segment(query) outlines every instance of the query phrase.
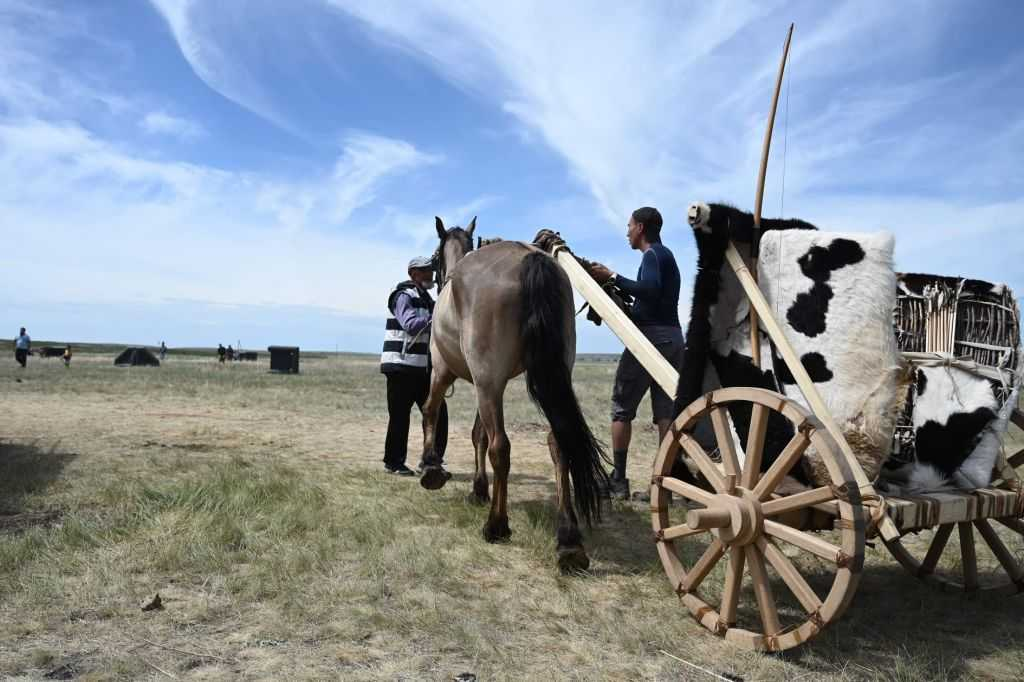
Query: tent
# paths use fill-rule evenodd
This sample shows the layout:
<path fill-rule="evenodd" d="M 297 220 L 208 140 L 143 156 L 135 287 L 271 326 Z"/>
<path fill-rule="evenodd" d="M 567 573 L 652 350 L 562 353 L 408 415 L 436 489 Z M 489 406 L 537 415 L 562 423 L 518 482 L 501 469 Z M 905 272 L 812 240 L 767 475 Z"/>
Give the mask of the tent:
<path fill-rule="evenodd" d="M 126 366 L 159 366 L 160 362 L 153 353 L 146 348 L 142 347 L 130 347 L 121 352 L 114 361 L 115 366 L 123 367 Z"/>

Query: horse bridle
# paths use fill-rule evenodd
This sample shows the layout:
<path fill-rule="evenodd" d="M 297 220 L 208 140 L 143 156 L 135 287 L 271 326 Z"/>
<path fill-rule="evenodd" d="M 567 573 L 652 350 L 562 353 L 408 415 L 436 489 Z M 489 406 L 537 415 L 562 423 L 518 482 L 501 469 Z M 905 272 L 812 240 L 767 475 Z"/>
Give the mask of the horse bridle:
<path fill-rule="evenodd" d="M 431 263 L 434 270 L 434 280 L 438 295 L 449 278 L 444 256 L 444 246 L 449 238 L 450 231 L 441 242 L 431 257 Z M 469 247 L 466 252 L 467 254 L 474 250 L 472 238 L 469 238 Z"/>

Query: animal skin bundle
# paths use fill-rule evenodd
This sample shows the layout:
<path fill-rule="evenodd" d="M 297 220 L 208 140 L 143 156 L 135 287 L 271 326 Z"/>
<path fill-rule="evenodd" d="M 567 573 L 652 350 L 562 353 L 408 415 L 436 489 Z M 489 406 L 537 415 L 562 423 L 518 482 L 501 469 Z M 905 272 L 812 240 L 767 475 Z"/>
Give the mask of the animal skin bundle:
<path fill-rule="evenodd" d="M 891 492 L 921 492 L 954 486 L 967 489 L 988 486 L 1011 412 L 1018 402 L 1023 357 L 1020 346 L 1019 308 L 1007 286 L 975 280 L 917 274 L 901 274 L 895 318 L 896 334 L 899 346 L 914 363 L 914 387 L 908 397 L 895 434 L 895 454 L 883 472 L 883 485 Z"/>

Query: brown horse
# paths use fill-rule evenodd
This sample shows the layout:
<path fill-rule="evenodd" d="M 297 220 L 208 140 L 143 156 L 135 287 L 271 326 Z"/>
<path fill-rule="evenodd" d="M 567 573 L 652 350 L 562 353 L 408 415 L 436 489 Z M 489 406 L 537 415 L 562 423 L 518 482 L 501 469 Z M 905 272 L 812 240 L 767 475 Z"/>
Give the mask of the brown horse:
<path fill-rule="evenodd" d="M 457 377 L 475 384 L 479 411 L 473 433 L 476 461 L 473 496 L 482 503 L 489 499 L 485 457 L 489 459 L 495 476 L 490 512 L 482 534 L 489 543 L 510 537 L 507 512 L 510 445 L 503 420 L 503 394 L 508 381 L 525 371 L 528 393 L 549 421 L 548 447 L 554 464 L 558 500 L 557 549 L 559 567 L 565 572 L 589 567 L 576 514 L 588 522 L 600 516 L 599 488 L 609 482 L 601 460 L 606 458 L 585 421 L 570 380 L 575 357 L 575 325 L 572 292 L 568 277 L 548 254 L 522 242 L 500 241 L 473 252 L 475 217 L 466 230 L 456 227 L 446 230 L 440 218 L 435 219 L 440 243 L 437 253 L 437 276 L 441 287 L 435 308 L 430 341 L 432 372 L 430 395 L 424 408 L 424 470 L 420 484 L 429 489 L 441 488 L 446 480 L 433 447 L 434 431 L 441 398 Z"/>

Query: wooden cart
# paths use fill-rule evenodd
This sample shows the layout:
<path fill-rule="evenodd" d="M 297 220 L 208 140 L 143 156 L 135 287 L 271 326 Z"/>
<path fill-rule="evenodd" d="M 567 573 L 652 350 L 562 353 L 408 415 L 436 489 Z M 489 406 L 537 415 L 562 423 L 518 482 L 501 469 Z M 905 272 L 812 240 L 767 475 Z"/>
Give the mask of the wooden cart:
<path fill-rule="evenodd" d="M 877 536 L 909 572 L 932 585 L 969 592 L 1015 593 L 1024 590 L 1024 567 L 995 529 L 1024 536 L 1024 487 L 1014 467 L 1024 463 L 1024 450 L 999 459 L 990 488 L 898 498 L 881 496 L 864 472 L 789 342 L 735 245 L 730 242 L 726 256 L 763 328 L 793 375 L 811 411 L 782 394 L 758 388 L 733 387 L 711 391 L 688 406 L 674 422 L 656 457 L 651 484 L 651 510 L 655 544 L 671 585 L 694 618 L 707 629 L 742 647 L 779 652 L 807 641 L 840 616 L 853 598 L 863 566 L 866 541 Z M 551 250 L 575 287 L 669 396 L 675 395 L 678 372 L 664 359 L 562 243 Z M 777 492 L 779 485 L 808 448 L 814 448 L 825 463 L 830 480 L 826 485 L 784 496 Z M 795 435 L 767 471 L 761 472 L 766 429 L 772 412 L 792 423 Z M 727 407 L 736 402 L 750 405 L 751 418 L 745 458 L 740 465 Z M 713 489 L 706 490 L 672 476 L 673 464 L 682 453 Z M 718 457 L 706 452 L 691 435 L 695 423 L 707 416 L 714 428 Z M 988 548 L 1001 570 L 993 577 L 979 571 L 978 548 Z M 959 552 L 944 550 L 954 528 L 959 533 Z M 933 328 L 928 338 L 945 339 L 952 351 L 953 336 Z M 928 324 L 945 329 L 949 321 L 936 314 Z M 910 541 L 919 532 L 934 533 L 929 542 Z M 1012 422 L 1024 430 L 1024 415 L 1015 410 Z M 744 591 L 744 573 L 749 574 L 750 591 Z"/>
<path fill-rule="evenodd" d="M 1015 468 L 1024 464 L 1024 451 L 997 457 L 992 483 L 987 488 L 907 497 L 882 496 L 866 474 L 775 317 L 744 258 L 730 240 L 725 255 L 750 304 L 751 347 L 754 365 L 758 365 L 762 330 L 792 374 L 809 410 L 785 395 L 761 388 L 737 387 L 713 390 L 684 408 L 665 437 L 654 464 L 650 491 L 654 542 L 671 585 L 694 618 L 708 630 L 742 647 L 779 652 L 806 642 L 841 615 L 854 596 L 863 567 L 866 541 L 877 537 L 909 572 L 931 585 L 969 593 L 1014 594 L 1024 590 L 1024 556 L 1018 556 L 1024 529 L 1024 486 Z M 668 395 L 675 396 L 679 375 L 592 278 L 564 244 L 548 248 L 576 288 Z M 906 362 L 932 362 L 943 352 L 942 362 L 981 374 L 994 346 L 975 343 L 971 353 L 977 362 L 962 362 L 956 334 L 956 307 L 940 306 L 918 316 L 918 340 L 902 345 Z M 805 491 L 782 495 L 778 486 L 811 447 L 822 458 L 829 480 Z M 754 250 L 755 255 L 770 142 L 793 26 L 789 27 L 777 78 L 763 146 L 754 211 Z M 792 423 L 794 435 L 765 472 L 761 471 L 767 427 L 773 414 Z M 751 415 L 742 467 L 727 408 L 742 403 Z M 1000 310 L 999 328 L 1010 338 L 1016 355 L 1020 332 L 1018 307 L 1011 301 Z M 693 427 L 702 419 L 710 419 L 717 443 L 714 459 L 692 436 Z M 707 489 L 673 477 L 673 464 L 683 455 L 708 484 Z M 1024 415 L 1015 410 L 1010 421 L 1024 431 Z M 955 528 L 959 537 L 959 551 L 946 545 Z"/>

